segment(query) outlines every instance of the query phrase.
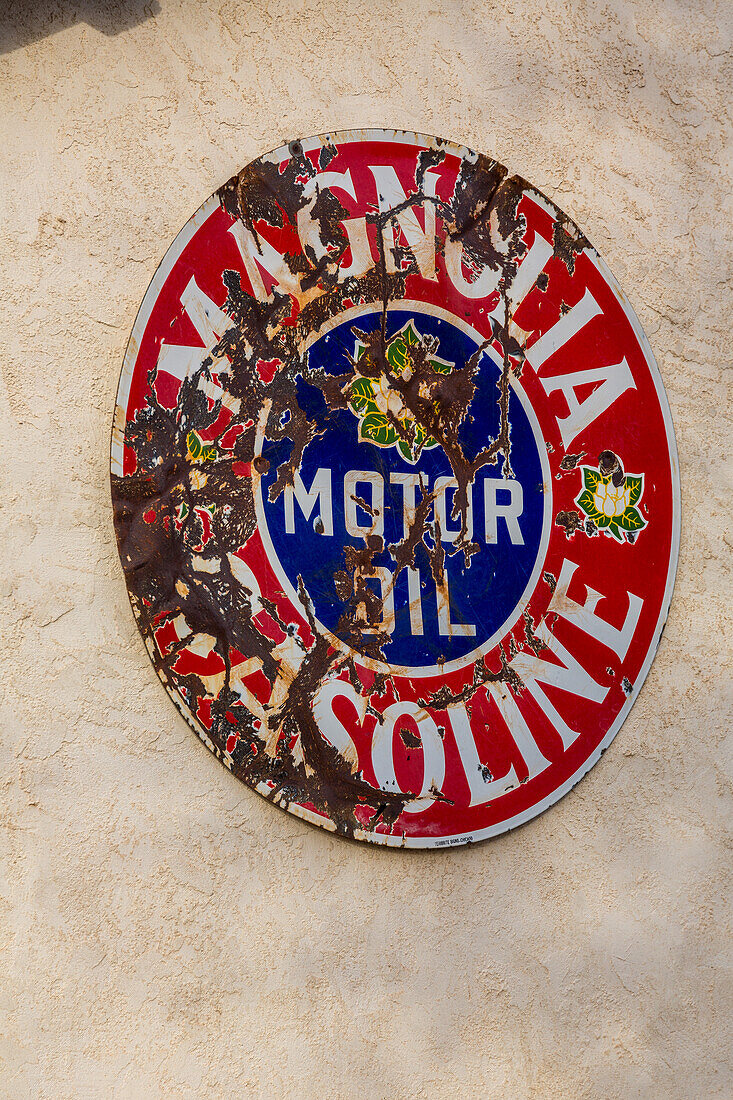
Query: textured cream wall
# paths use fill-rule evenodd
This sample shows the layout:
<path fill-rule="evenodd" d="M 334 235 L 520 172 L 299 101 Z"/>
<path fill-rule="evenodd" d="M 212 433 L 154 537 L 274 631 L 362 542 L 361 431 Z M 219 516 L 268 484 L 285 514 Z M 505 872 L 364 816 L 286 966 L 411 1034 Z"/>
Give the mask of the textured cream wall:
<path fill-rule="evenodd" d="M 21 2 L 0 19 L 0 207 L 0 614 L 2 618 L 0 853 L 0 1096 L 12 1098 L 284 1097 L 289 1098 L 702 1098 L 731 1097 L 725 818 L 730 808 L 723 754 L 730 717 L 730 577 L 725 466 L 731 445 L 724 368 L 730 357 L 731 184 L 730 55 L 731 7 L 728 0 L 596 0 L 478 0 L 371 4 L 325 0 L 34 4 Z M 553 196 L 585 229 L 625 288 L 650 338 L 669 394 L 680 448 L 684 508 L 680 573 L 662 648 L 631 716 L 603 760 L 563 802 L 518 832 L 465 851 L 401 853 L 341 842 L 274 809 L 228 775 L 179 718 L 157 680 L 136 632 L 114 546 L 108 491 L 108 437 L 122 353 L 140 300 L 166 246 L 203 198 L 249 159 L 291 137 L 368 124 L 413 128 L 453 138 L 493 154 Z"/>

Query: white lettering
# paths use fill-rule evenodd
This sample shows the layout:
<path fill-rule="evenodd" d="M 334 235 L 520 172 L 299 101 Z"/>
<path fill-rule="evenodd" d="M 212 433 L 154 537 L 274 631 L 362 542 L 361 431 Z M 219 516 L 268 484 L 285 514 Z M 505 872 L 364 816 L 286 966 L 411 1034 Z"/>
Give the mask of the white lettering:
<path fill-rule="evenodd" d="M 259 233 L 257 240 L 241 221 L 236 220 L 229 230 L 237 243 L 247 275 L 251 284 L 254 297 L 261 301 L 269 300 L 260 269 L 267 272 L 277 285 L 280 292 L 289 293 L 299 301 L 302 306 L 324 292 L 317 286 L 313 286 L 302 293 L 300 288 L 301 274 L 293 274 L 288 267 L 283 256 Z"/>
<path fill-rule="evenodd" d="M 535 371 L 539 371 L 546 361 L 594 318 L 603 312 L 587 288 L 582 298 L 566 313 L 561 315 L 555 324 L 526 350 L 526 357 Z"/>
<path fill-rule="evenodd" d="M 320 685 L 313 698 L 313 713 L 320 732 L 324 737 L 350 765 L 352 774 L 356 773 L 359 768 L 358 753 L 353 740 L 341 720 L 336 717 L 333 710 L 333 703 L 338 698 L 344 698 L 350 701 L 354 707 L 361 722 L 365 720 L 368 701 L 368 696 L 358 694 L 348 682 L 333 680 Z"/>
<path fill-rule="evenodd" d="M 553 597 L 548 607 L 548 613 L 555 611 L 569 622 L 573 623 L 586 633 L 597 638 L 623 661 L 628 651 L 643 607 L 643 599 L 627 591 L 629 606 L 622 627 L 617 629 L 594 612 L 603 595 L 589 586 L 585 584 L 586 598 L 584 603 L 580 604 L 568 595 L 569 585 L 579 565 L 565 558 L 562 565 Z"/>
<path fill-rule="evenodd" d="M 530 780 L 546 769 L 550 763 L 540 750 L 536 741 L 518 707 L 516 701 L 509 688 L 506 684 L 499 682 L 488 685 L 488 691 L 496 704 L 526 764 Z"/>
<path fill-rule="evenodd" d="M 448 512 L 446 500 L 446 489 L 457 489 L 457 479 L 444 476 L 436 479 L 434 487 L 435 496 L 435 512 L 440 525 L 441 533 L 441 541 L 451 543 L 455 542 L 460 533 L 460 524 L 457 529 L 452 531 L 448 529 Z M 473 509 L 472 486 L 470 482 L 467 488 L 467 511 L 466 515 L 467 525 L 466 538 L 470 541 L 473 536 Z"/>
<path fill-rule="evenodd" d="M 432 789 L 440 791 L 445 775 L 445 757 L 443 744 L 434 719 L 414 702 L 406 701 L 393 703 L 385 711 L 373 734 L 372 745 L 372 763 L 376 779 L 384 791 L 401 791 L 396 775 L 394 760 L 394 735 L 396 726 L 403 717 L 410 716 L 416 723 L 422 746 L 423 762 L 423 780 L 417 799 L 404 806 L 405 812 L 418 813 L 430 808 L 435 800 L 428 795 Z"/>
<path fill-rule="evenodd" d="M 518 521 L 523 511 L 523 491 L 521 483 L 513 479 L 485 479 L 484 484 L 485 540 L 487 544 L 496 544 L 498 540 L 498 519 L 502 518 L 506 525 L 512 545 L 524 545 L 524 540 Z M 498 491 L 508 491 L 510 496 L 509 503 L 499 504 L 497 500 Z"/>
<path fill-rule="evenodd" d="M 487 266 L 470 282 L 463 273 L 463 245 L 460 239 L 452 240 L 450 235 L 446 235 L 444 253 L 447 274 L 456 290 L 463 296 L 472 300 L 488 297 L 497 289 L 503 271 L 500 266 L 495 270 Z"/>
<path fill-rule="evenodd" d="M 625 357 L 617 364 L 540 378 L 547 394 L 560 390 L 566 400 L 569 412 L 566 417 L 556 417 L 565 448 L 627 390 L 636 387 Z M 535 371 L 539 371 L 549 359 L 559 351 L 591 321 L 603 312 L 587 288 L 582 298 L 545 333 L 526 349 L 526 358 Z M 600 383 L 583 401 L 579 401 L 575 392 L 577 386 Z"/>
<path fill-rule="evenodd" d="M 542 622 L 535 632 L 537 637 L 563 664 L 553 664 L 532 653 L 522 652 L 515 657 L 511 664 L 560 736 L 566 750 L 576 740 L 579 732 L 571 729 L 557 711 L 539 683 L 549 685 L 598 703 L 603 702 L 609 689 L 597 683 Z M 568 596 L 568 587 L 578 565 L 566 559 L 563 563 L 557 585 L 547 613 L 556 613 L 605 645 L 623 659 L 628 650 L 639 618 L 643 602 L 638 596 L 628 592 L 629 606 L 623 625 L 619 630 L 594 613 L 602 594 L 586 586 L 586 601 L 581 605 Z"/>
<path fill-rule="evenodd" d="M 457 704 L 447 709 L 456 744 L 470 792 L 470 806 L 483 805 L 507 792 L 518 784 L 518 778 L 513 764 L 503 777 L 495 779 L 484 779 L 485 769 L 481 762 L 470 726 L 466 709 L 463 704 Z"/>
<path fill-rule="evenodd" d="M 423 202 L 425 225 L 424 232 L 420 227 L 414 208 L 409 206 L 396 215 L 396 220 L 418 265 L 420 273 L 424 279 L 437 280 L 437 273 L 435 263 L 436 239 L 436 227 L 435 204 L 431 202 Z M 369 166 L 376 184 L 380 212 L 385 213 L 405 202 L 407 195 L 392 165 Z M 435 197 L 435 175 L 428 170 L 423 177 L 423 190 L 426 197 Z M 394 271 L 396 267 L 389 243 L 385 238 L 386 262 L 387 270 Z M 390 232 L 390 225 L 384 231 L 385 235 Z"/>
<path fill-rule="evenodd" d="M 463 275 L 463 247 L 460 239 L 454 240 L 447 234 L 445 242 L 445 260 L 447 273 L 456 290 L 469 299 L 485 298 L 494 293 L 498 286 L 503 272 L 500 265 L 496 270 L 486 266 L 471 283 Z M 553 254 L 553 248 L 546 240 L 536 233 L 531 246 L 524 256 L 508 289 L 507 297 L 510 307 L 515 309 L 523 302 L 535 285 L 538 277 Z M 504 325 L 504 303 L 501 299 L 490 315 Z"/>
<path fill-rule="evenodd" d="M 408 595 L 411 636 L 422 636 L 424 632 L 421 597 L 421 582 L 419 570 L 408 566 L 406 568 L 408 588 Z"/>
<path fill-rule="evenodd" d="M 349 471 L 344 478 L 344 507 L 345 525 L 347 533 L 353 537 L 361 537 L 371 534 L 380 535 L 384 534 L 384 481 L 380 474 L 372 471 Z M 364 502 L 370 504 L 372 511 L 368 525 L 360 524 L 357 512 L 358 505 L 354 497 L 360 496 L 357 487 L 359 483 L 369 484 L 371 488 L 371 502 Z"/>
<path fill-rule="evenodd" d="M 604 367 L 590 369 L 552 377 L 544 377 L 540 379 L 545 390 L 548 394 L 560 389 L 568 404 L 569 414 L 566 418 L 556 417 L 565 449 L 584 430 L 612 405 L 626 390 L 637 388 L 625 357 L 619 363 Z M 584 401 L 578 401 L 575 392 L 575 387 L 596 382 L 601 382 Z"/>
<path fill-rule="evenodd" d="M 309 200 L 298 212 L 297 221 L 299 234 L 304 251 L 308 245 L 318 261 L 330 254 L 321 239 L 319 226 L 311 215 L 316 202 L 318 191 L 324 187 L 342 190 L 356 201 L 356 193 L 350 170 L 341 173 L 330 171 L 322 172 L 313 177 L 304 185 L 302 194 Z M 363 216 L 342 220 L 341 225 L 346 233 L 351 251 L 351 262 L 339 272 L 340 278 L 357 277 L 365 273 L 374 264 L 369 243 L 366 220 Z"/>
<path fill-rule="evenodd" d="M 514 279 L 509 288 L 507 296 L 511 307 L 516 308 L 523 302 L 535 285 L 538 277 L 553 254 L 553 246 L 537 233 L 535 234 L 532 245 L 521 261 Z M 500 314 L 499 318 L 502 324 L 504 319 Z"/>
<path fill-rule="evenodd" d="M 384 535 L 386 509 L 401 515 L 402 538 L 408 537 L 416 512 L 416 497 L 419 484 L 427 493 L 428 484 L 425 475 L 414 473 L 390 472 L 390 483 L 401 488 L 401 498 L 385 500 L 384 480 L 379 472 L 371 470 L 351 470 L 344 475 L 344 524 L 347 535 L 358 538 L 371 534 Z M 504 521 L 512 545 L 525 545 L 519 521 L 523 513 L 523 487 L 517 479 L 487 478 L 483 483 L 484 519 L 483 537 L 488 544 L 497 544 L 499 521 Z M 331 495 L 331 470 L 319 467 L 310 490 L 306 489 L 297 472 L 292 486 L 286 490 L 286 532 L 292 533 L 293 500 L 297 499 L 305 516 L 309 517 L 318 494 L 323 493 L 323 533 L 332 534 Z M 454 544 L 460 535 L 460 522 L 453 520 L 450 493 L 454 495 L 458 484 L 454 477 L 440 476 L 434 482 L 434 508 L 441 532 L 441 542 Z M 470 541 L 474 536 L 473 484 L 467 486 L 466 536 Z M 369 494 L 364 491 L 363 485 L 371 486 Z"/>
<path fill-rule="evenodd" d="M 233 321 L 198 286 L 193 276 L 189 281 L 181 296 L 180 301 L 203 343 L 208 348 L 217 343 L 220 337 L 233 325 Z"/>
<path fill-rule="evenodd" d="M 318 514 L 323 527 L 321 534 L 329 536 L 333 535 L 333 525 L 331 483 L 331 470 L 319 467 L 314 476 L 310 491 L 306 489 L 299 472 L 295 472 L 293 485 L 286 486 L 284 493 L 285 529 L 288 534 L 295 533 L 294 502 L 296 500 L 306 520 L 309 519 L 317 500 L 319 510 Z"/>
<path fill-rule="evenodd" d="M 416 491 L 420 481 L 420 475 L 413 473 L 390 472 L 390 483 L 394 485 L 400 485 L 402 489 L 403 523 L 403 538 L 408 536 L 410 527 L 414 521 L 416 506 Z"/>
<path fill-rule="evenodd" d="M 520 653 L 512 662 L 512 667 L 523 681 L 527 689 L 536 700 L 560 736 L 565 750 L 575 741 L 580 731 L 573 731 L 561 717 L 537 681 L 558 688 L 598 703 L 603 701 L 608 689 L 597 683 L 542 622 L 536 631 L 536 636 L 563 664 L 552 664 L 531 653 Z"/>
<path fill-rule="evenodd" d="M 376 578 L 379 582 L 381 591 L 380 600 L 382 611 L 382 618 L 379 623 L 364 628 L 364 633 L 385 632 L 390 634 L 394 632 L 396 624 L 394 601 L 394 584 L 393 575 L 390 570 L 383 566 L 371 565 L 368 572 L 358 572 L 362 578 Z"/>
<path fill-rule="evenodd" d="M 342 280 L 351 277 L 359 277 L 370 269 L 374 263 L 369 242 L 366 219 L 361 217 L 358 218 L 344 219 L 341 224 L 346 232 L 351 250 L 351 263 L 346 267 L 340 269 L 340 276 Z"/>
<path fill-rule="evenodd" d="M 204 359 L 209 356 L 210 350 L 233 324 L 232 320 L 199 288 L 193 276 L 186 286 L 180 299 L 186 313 L 204 344 L 204 348 L 187 346 L 162 344 L 157 363 L 158 369 L 182 381 L 199 370 Z M 199 378 L 199 389 L 214 401 L 220 400 L 236 414 L 240 406 L 239 400 L 231 397 L 219 386 L 209 379 Z M 228 368 L 230 362 L 222 357 L 224 365 Z"/>
<path fill-rule="evenodd" d="M 301 196 L 307 201 L 297 212 L 297 224 L 300 240 L 304 251 L 309 248 L 317 261 L 329 255 L 320 235 L 320 225 L 311 215 L 320 191 L 325 188 L 342 190 L 356 201 L 356 194 L 350 170 L 340 173 L 330 171 L 324 171 L 309 179 L 303 186 Z"/>
<path fill-rule="evenodd" d="M 455 623 L 451 621 L 451 607 L 448 576 L 447 570 L 443 569 L 443 584 L 436 583 L 436 590 L 438 625 L 439 634 L 448 637 L 471 637 L 476 635 L 475 625 L 467 623 Z"/>

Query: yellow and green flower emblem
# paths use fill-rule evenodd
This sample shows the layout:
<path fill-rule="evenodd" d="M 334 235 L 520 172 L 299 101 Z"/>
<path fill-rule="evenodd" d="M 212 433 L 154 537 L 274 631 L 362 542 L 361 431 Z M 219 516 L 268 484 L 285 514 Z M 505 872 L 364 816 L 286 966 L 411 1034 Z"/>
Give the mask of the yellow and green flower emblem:
<path fill-rule="evenodd" d="M 613 472 L 605 476 L 600 469 L 581 465 L 583 487 L 575 502 L 584 514 L 600 529 L 621 543 L 631 535 L 629 541 L 648 524 L 637 507 L 643 492 L 643 475 L 616 474 L 616 485 Z"/>
<path fill-rule="evenodd" d="M 358 375 L 349 385 L 349 407 L 359 421 L 359 438 L 382 448 L 397 447 L 402 457 L 414 464 L 422 451 L 438 446 L 437 441 L 424 430 L 404 404 L 400 392 L 392 383 L 389 375 L 383 373 L 377 379 Z M 409 380 L 411 370 L 408 347 L 424 342 L 411 320 L 389 340 L 386 350 L 386 359 L 394 380 Z M 430 352 L 428 360 L 435 373 L 449 374 L 454 365 Z M 367 350 L 365 345 L 357 341 L 354 358 L 357 363 Z M 394 423 L 395 419 L 405 431 L 400 433 Z"/>

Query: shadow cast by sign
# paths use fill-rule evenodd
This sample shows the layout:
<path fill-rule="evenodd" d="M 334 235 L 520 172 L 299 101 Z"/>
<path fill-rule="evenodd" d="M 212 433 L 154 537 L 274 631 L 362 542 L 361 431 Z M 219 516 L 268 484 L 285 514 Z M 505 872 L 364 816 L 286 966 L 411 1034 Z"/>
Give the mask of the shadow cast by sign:
<path fill-rule="evenodd" d="M 56 0 L 56 2 L 34 3 L 29 0 L 22 0 L 0 13 L 0 54 L 10 53 L 80 23 L 86 24 L 108 36 L 115 36 L 156 16 L 161 10 L 159 0 L 121 0 L 111 4 L 103 0 Z"/>

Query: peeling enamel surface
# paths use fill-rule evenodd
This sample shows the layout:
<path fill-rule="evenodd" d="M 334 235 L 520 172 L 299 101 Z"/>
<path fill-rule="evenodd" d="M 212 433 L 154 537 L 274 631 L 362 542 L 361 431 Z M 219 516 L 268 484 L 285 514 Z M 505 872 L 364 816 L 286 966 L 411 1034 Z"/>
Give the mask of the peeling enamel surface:
<path fill-rule="evenodd" d="M 172 244 L 143 301 L 123 364 L 112 431 L 112 488 L 118 544 L 134 613 L 154 665 L 179 710 L 226 767 L 266 798 L 306 820 L 345 836 L 400 847 L 441 847 L 490 837 L 532 818 L 567 792 L 596 761 L 623 722 L 651 663 L 669 607 L 679 540 L 679 491 L 672 421 L 650 348 L 628 303 L 582 232 L 546 198 L 490 158 L 442 140 L 411 133 L 368 129 L 291 142 L 245 167 L 202 206 Z"/>

